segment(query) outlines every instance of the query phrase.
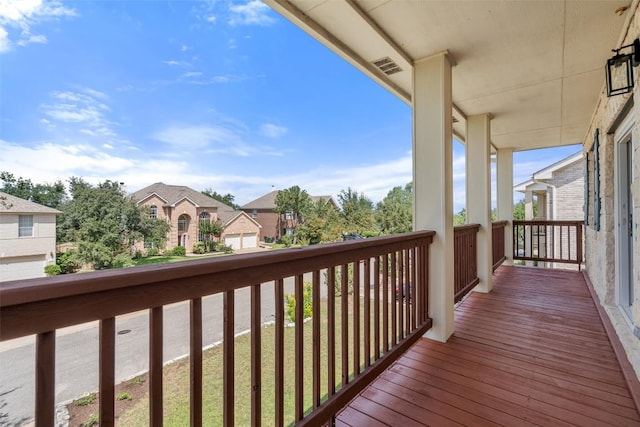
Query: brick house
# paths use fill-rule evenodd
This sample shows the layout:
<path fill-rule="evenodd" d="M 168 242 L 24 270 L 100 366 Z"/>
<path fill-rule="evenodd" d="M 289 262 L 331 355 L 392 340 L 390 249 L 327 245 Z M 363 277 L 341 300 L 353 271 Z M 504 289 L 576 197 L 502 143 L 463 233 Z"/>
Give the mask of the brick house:
<path fill-rule="evenodd" d="M 584 175 L 583 154 L 578 152 L 538 171 L 533 174 L 531 179 L 518 185 L 514 186 L 514 190 L 525 194 L 525 220 L 567 220 L 572 221 L 584 219 Z M 538 255 L 543 255 L 542 251 L 545 250 L 546 234 L 546 228 L 537 227 L 533 236 L 526 237 L 538 243 Z M 561 252 L 575 254 L 575 247 L 567 247 L 569 239 L 554 239 L 553 251 L 557 254 Z M 541 262 L 534 265 L 555 268 L 577 269 L 578 265 L 573 265 Z M 534 216 L 534 200 L 537 205 L 537 214 Z M 531 266 L 535 264 L 531 261 L 526 261 L 526 265 Z M 561 229 L 556 230 L 563 233 Z"/>
<path fill-rule="evenodd" d="M 584 218 L 584 177 L 583 154 L 578 152 L 534 173 L 531 179 L 515 186 L 514 190 L 525 194 L 525 220 L 535 219 L 558 220 L 580 220 Z M 537 200 L 538 211 L 536 217 L 533 216 L 533 200 Z"/>
<path fill-rule="evenodd" d="M 45 276 L 44 269 L 46 265 L 55 263 L 56 249 L 56 216 L 61 213 L 60 211 L 4 193 L 0 191 L 0 281 L 18 280 Z"/>
<path fill-rule="evenodd" d="M 275 201 L 279 190 L 274 190 L 242 206 L 241 210 L 245 212 L 261 225 L 260 241 L 264 241 L 265 238 L 270 238 L 277 239 L 284 235 L 291 235 L 293 231 L 291 218 L 287 213 L 281 215 L 274 211 L 275 207 Z M 324 200 L 328 201 L 338 210 L 338 206 L 331 196 L 309 196 L 314 203 L 320 200 Z"/>
<path fill-rule="evenodd" d="M 234 249 L 245 249 L 257 247 L 261 225 L 244 212 L 235 210 L 231 207 L 186 186 L 167 185 L 159 182 L 132 193 L 131 197 L 138 201 L 138 203 L 149 207 L 151 216 L 162 219 L 166 219 L 170 225 L 166 246 L 166 250 L 178 246 L 184 246 L 187 253 L 192 253 L 194 244 L 202 240 L 203 236 L 199 232 L 199 224 L 203 221 L 215 222 L 219 220 L 223 223 L 224 229 L 221 239 Z"/>

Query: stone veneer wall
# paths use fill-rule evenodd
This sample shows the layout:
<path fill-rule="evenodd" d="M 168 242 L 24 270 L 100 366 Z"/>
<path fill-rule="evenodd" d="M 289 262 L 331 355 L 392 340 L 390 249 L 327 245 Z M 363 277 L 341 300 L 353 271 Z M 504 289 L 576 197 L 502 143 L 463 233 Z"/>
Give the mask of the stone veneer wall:
<path fill-rule="evenodd" d="M 583 209 L 584 201 L 584 178 L 583 161 L 578 161 L 558 171 L 553 174 L 553 180 L 549 182 L 556 187 L 556 195 L 555 220 L 582 220 L 584 217 Z"/>
<path fill-rule="evenodd" d="M 593 149 L 594 135 L 599 128 L 600 140 L 600 192 L 601 202 L 599 231 L 594 230 L 594 162 L 591 156 L 589 163 L 590 202 L 589 207 L 589 225 L 585 227 L 586 253 L 586 270 L 593 284 L 602 305 L 608 314 L 625 349 L 628 357 L 638 375 L 640 371 L 640 228 L 640 133 L 640 106 L 637 102 L 628 114 L 635 123 L 632 130 L 633 152 L 633 173 L 634 179 L 631 188 L 634 198 L 633 214 L 635 225 L 635 242 L 633 279 L 635 283 L 632 321 L 634 325 L 630 325 L 628 320 L 617 306 L 616 295 L 616 260 L 615 249 L 617 234 L 615 211 L 615 153 L 614 136 L 606 133 L 620 116 L 627 101 L 633 94 L 628 94 L 607 98 L 603 78 L 603 89 L 591 125 L 584 142 L 584 151 L 588 152 Z M 640 11 L 631 9 L 627 12 L 634 14 L 622 45 L 628 44 L 640 34 Z M 638 73 L 636 73 L 636 83 L 633 95 L 640 100 Z"/>

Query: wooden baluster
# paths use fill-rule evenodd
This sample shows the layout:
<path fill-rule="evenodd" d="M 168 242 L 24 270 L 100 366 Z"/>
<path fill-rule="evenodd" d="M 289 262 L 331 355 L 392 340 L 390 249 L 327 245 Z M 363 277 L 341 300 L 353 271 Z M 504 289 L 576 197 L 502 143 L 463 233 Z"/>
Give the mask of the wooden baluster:
<path fill-rule="evenodd" d="M 198 427 L 202 426 L 202 350 L 203 345 L 202 332 L 202 298 L 195 298 L 190 301 L 190 404 L 190 419 L 192 427 Z"/>
<path fill-rule="evenodd" d="M 161 427 L 163 424 L 163 307 L 155 307 L 151 309 L 150 318 L 150 331 L 149 335 L 150 341 L 149 347 L 150 351 L 149 376 L 149 394 L 150 416 L 150 425 L 153 427 Z"/>
<path fill-rule="evenodd" d="M 110 317 L 99 322 L 99 395 L 99 415 L 100 425 L 106 427 L 112 427 L 115 423 L 115 393 L 114 389 L 115 377 L 115 317 Z"/>
<path fill-rule="evenodd" d="M 39 427 L 53 427 L 55 419 L 55 338 L 55 331 L 49 331 L 37 335 L 36 340 L 36 376 L 35 393 L 36 397 L 35 406 L 35 424 Z"/>
<path fill-rule="evenodd" d="M 234 381 L 235 371 L 234 349 L 235 315 L 235 304 L 234 299 L 235 295 L 234 290 L 224 291 L 223 302 L 223 394 L 223 423 L 225 427 L 230 427 L 234 426 L 235 385 Z"/>
<path fill-rule="evenodd" d="M 262 419 L 261 404 L 261 393 L 262 389 L 261 372 L 261 350 L 262 346 L 261 337 L 261 286 L 258 284 L 251 286 L 251 421 L 251 425 L 255 427 L 260 427 Z"/>

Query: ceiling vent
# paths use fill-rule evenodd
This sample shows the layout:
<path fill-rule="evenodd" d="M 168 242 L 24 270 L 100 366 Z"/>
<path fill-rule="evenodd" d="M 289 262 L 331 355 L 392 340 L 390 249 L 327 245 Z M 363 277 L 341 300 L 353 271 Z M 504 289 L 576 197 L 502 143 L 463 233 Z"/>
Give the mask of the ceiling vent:
<path fill-rule="evenodd" d="M 396 73 L 402 71 L 402 70 L 392 59 L 388 57 L 383 58 L 379 59 L 372 62 L 377 68 L 387 75 L 395 74 Z"/>
<path fill-rule="evenodd" d="M 453 117 L 452 118 L 452 123 L 454 123 L 454 124 L 459 122 L 459 121 L 455 116 Z"/>

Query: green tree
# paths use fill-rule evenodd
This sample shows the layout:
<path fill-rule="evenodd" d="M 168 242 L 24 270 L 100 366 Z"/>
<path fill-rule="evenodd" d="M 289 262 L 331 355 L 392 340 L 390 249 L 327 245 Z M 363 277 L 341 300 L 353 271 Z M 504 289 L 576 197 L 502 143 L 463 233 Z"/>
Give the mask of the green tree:
<path fill-rule="evenodd" d="M 466 224 L 467 220 L 467 215 L 465 207 L 458 212 L 458 213 L 454 214 L 453 223 L 454 226 L 457 226 Z"/>
<path fill-rule="evenodd" d="M 313 203 L 313 201 L 303 223 L 298 228 L 297 234 L 300 241 L 305 241 L 310 244 L 314 244 L 337 241 L 340 239 L 342 228 L 342 221 L 338 211 L 332 203 L 327 200 L 320 199 Z"/>
<path fill-rule="evenodd" d="M 217 200 L 235 209 L 241 208 L 234 202 L 235 198 L 232 194 L 228 193 L 224 195 L 218 193 L 210 188 L 208 188 L 200 192 L 207 196 Z"/>
<path fill-rule="evenodd" d="M 305 219 L 305 215 L 310 212 L 312 205 L 312 200 L 307 192 L 296 185 L 284 190 L 279 190 L 276 196 L 274 211 L 280 214 L 280 219 L 283 223 L 284 227 L 293 229 L 293 243 L 297 243 L 297 238 L 296 234 L 299 225 L 303 224 Z"/>
<path fill-rule="evenodd" d="M 403 187 L 398 186 L 393 188 L 382 201 L 377 204 L 374 216 L 377 224 L 381 231 L 386 234 L 394 234 L 412 231 L 413 227 L 413 190 L 412 183 L 408 183 Z"/>
<path fill-rule="evenodd" d="M 199 232 L 203 235 L 204 239 L 205 249 L 206 252 L 211 252 L 215 250 L 215 244 L 222 234 L 224 230 L 224 227 L 221 221 L 217 221 L 213 222 L 209 221 L 201 221 L 199 225 Z"/>
<path fill-rule="evenodd" d="M 0 171 L 0 180 L 2 185 L 0 191 L 4 192 L 8 194 L 46 206 L 53 208 L 58 209 L 64 204 L 67 199 L 67 195 L 65 185 L 61 181 L 57 181 L 52 184 L 33 184 L 31 180 L 20 177 L 16 178 L 13 174 L 5 171 Z"/>
<path fill-rule="evenodd" d="M 513 220 L 525 220 L 525 203 L 524 198 L 515 203 L 513 209 Z M 538 215 L 538 204 L 535 198 L 532 203 L 533 205 L 533 216 L 535 219 Z"/>
<path fill-rule="evenodd" d="M 344 227 L 344 232 L 349 233 L 356 233 L 363 234 L 375 231 L 375 221 L 373 209 L 373 202 L 367 197 L 363 193 L 359 193 L 349 187 L 347 190 L 342 190 L 338 195 L 339 203 L 341 207 Z"/>
<path fill-rule="evenodd" d="M 131 254 L 133 244 L 137 242 L 151 242 L 157 247 L 163 247 L 166 240 L 166 234 L 169 230 L 169 224 L 163 220 L 151 218 L 148 207 L 138 205 L 136 201 L 126 196 L 121 186 L 116 182 L 108 180 L 94 187 L 80 178 L 72 177 L 69 181 L 72 199 L 62 206 L 62 213 L 58 219 L 57 233 L 59 242 L 73 242 L 77 244 L 77 257 L 82 263 L 91 264 L 96 268 L 111 267 L 115 258 L 119 254 Z"/>

